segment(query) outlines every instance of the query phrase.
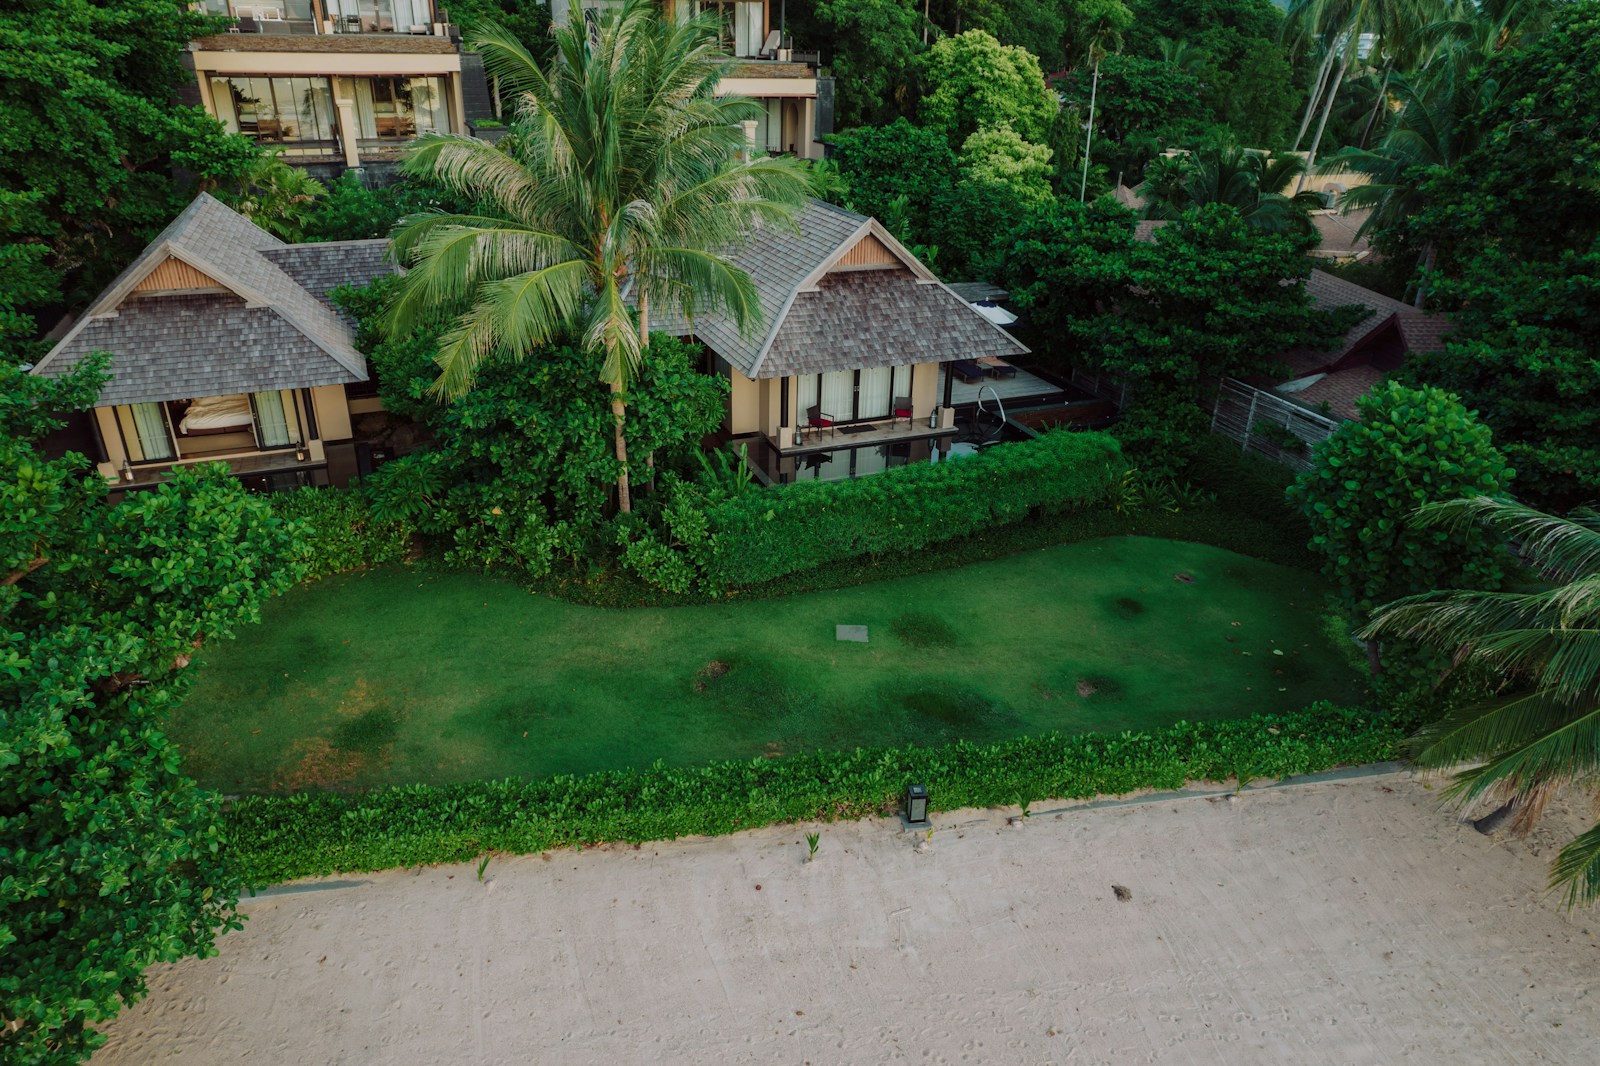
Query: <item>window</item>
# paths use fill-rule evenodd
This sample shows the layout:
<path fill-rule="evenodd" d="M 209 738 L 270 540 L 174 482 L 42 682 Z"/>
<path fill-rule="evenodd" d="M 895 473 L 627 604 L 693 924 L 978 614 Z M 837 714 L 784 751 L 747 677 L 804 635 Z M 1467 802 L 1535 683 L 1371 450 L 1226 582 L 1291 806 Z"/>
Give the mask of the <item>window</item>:
<path fill-rule="evenodd" d="M 235 76 L 213 78 L 211 83 L 214 111 L 230 132 L 238 133 L 264 144 L 280 145 L 288 155 L 324 154 L 337 151 L 337 126 L 329 79 L 322 77 L 282 77 Z"/>
<path fill-rule="evenodd" d="M 257 423 L 259 447 L 272 448 L 286 447 L 294 443 L 289 427 L 282 395 L 278 390 L 254 393 L 252 398 Z"/>
<path fill-rule="evenodd" d="M 325 10 L 336 32 L 359 33 L 381 32 L 418 33 L 431 32 L 434 14 L 430 0 L 325 0 Z"/>
<path fill-rule="evenodd" d="M 142 457 L 145 462 L 168 460 L 175 458 L 172 439 L 163 404 L 151 402 L 128 405 Z"/>
<path fill-rule="evenodd" d="M 368 147 L 383 147 L 430 132 L 449 133 L 444 79 L 436 77 L 375 77 L 355 79 L 356 116 L 361 142 Z"/>
<path fill-rule="evenodd" d="M 715 11 L 719 18 L 721 29 L 721 42 L 724 50 L 735 56 L 743 58 L 756 58 L 763 44 L 765 15 L 763 3 L 746 0 L 701 0 L 698 6 L 700 11 Z"/>
<path fill-rule="evenodd" d="M 892 413 L 895 399 L 911 395 L 912 366 L 900 365 L 802 376 L 797 378 L 797 410 L 802 426 L 809 407 L 820 405 L 822 412 L 836 421 L 867 421 L 887 419 Z"/>

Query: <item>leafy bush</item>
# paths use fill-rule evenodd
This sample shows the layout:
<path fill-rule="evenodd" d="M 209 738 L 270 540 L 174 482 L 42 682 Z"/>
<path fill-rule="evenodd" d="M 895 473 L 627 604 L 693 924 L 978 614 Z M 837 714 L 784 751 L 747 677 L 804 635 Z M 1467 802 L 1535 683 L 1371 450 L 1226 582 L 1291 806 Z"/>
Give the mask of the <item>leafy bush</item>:
<path fill-rule="evenodd" d="M 404 521 L 375 517 L 368 497 L 359 489 L 303 488 L 293 492 L 277 494 L 270 498 L 274 513 L 282 519 L 301 519 L 302 534 L 299 541 L 299 560 L 305 567 L 307 581 L 350 570 L 402 559 L 410 551 L 413 529 Z"/>
<path fill-rule="evenodd" d="M 1416 389 L 1386 381 L 1358 400 L 1361 421 L 1348 422 L 1314 451 L 1314 468 L 1300 475 L 1287 494 L 1311 523 L 1313 550 L 1322 556 L 1323 572 L 1336 583 L 1342 603 L 1353 616 L 1362 617 L 1381 602 L 1438 588 L 1497 588 L 1503 577 L 1494 538 L 1477 526 L 1420 528 L 1410 520 L 1425 503 L 1477 495 L 1496 496 L 1505 490 L 1514 475 L 1491 441 L 1490 432 L 1454 395 L 1437 388 Z"/>
<path fill-rule="evenodd" d="M 1174 789 L 1191 780 L 1219 781 L 1240 774 L 1277 778 L 1392 758 L 1415 723 L 1405 715 L 1320 704 L 1292 713 L 1228 721 L 1184 722 L 1156 732 L 1033 736 L 984 745 L 964 741 L 942 746 L 810 753 L 689 768 L 654 767 L 643 771 L 613 771 L 532 781 L 508 780 L 439 787 L 406 785 L 349 797 L 324 793 L 245 798 L 226 813 L 232 857 L 255 886 L 310 876 L 469 860 L 489 851 L 527 853 L 565 846 L 672 839 L 690 834 L 724 834 L 774 823 L 850 818 L 891 813 L 911 780 L 929 784 L 935 811 L 1014 802 L 1018 795 L 1073 799 L 1149 788 Z"/>
<path fill-rule="evenodd" d="M 716 587 L 757 583 L 855 556 L 914 551 L 937 542 L 1020 520 L 1036 510 L 1059 513 L 1103 502 L 1122 465 L 1115 440 L 1098 433 L 1055 432 L 1033 441 L 997 445 L 957 461 L 903 466 L 869 478 L 834 482 L 810 482 L 716 499 L 694 485 L 679 482 L 663 514 L 675 543 L 706 584 Z M 657 580 L 658 566 L 639 572 L 648 580 Z"/>

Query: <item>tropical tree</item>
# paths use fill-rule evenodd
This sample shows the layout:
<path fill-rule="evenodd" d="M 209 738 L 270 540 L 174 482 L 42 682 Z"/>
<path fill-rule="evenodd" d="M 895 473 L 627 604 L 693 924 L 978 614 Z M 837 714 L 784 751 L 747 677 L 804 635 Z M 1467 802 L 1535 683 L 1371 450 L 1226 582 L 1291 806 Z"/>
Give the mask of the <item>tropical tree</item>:
<path fill-rule="evenodd" d="M 310 176 L 304 169 L 285 162 L 278 152 L 260 155 L 234 184 L 217 189 L 218 198 L 271 234 L 291 243 L 303 240 L 314 216 L 316 201 L 327 192 L 327 187 Z"/>
<path fill-rule="evenodd" d="M 1289 195 L 1282 192 L 1304 170 L 1303 160 L 1293 154 L 1271 157 L 1234 146 L 1199 152 L 1185 160 L 1178 156 L 1146 171 L 1147 217 L 1174 219 L 1190 208 L 1216 203 L 1233 206 L 1248 225 L 1265 232 L 1307 234 L 1312 230 L 1307 210 L 1321 206 L 1321 200 L 1315 193 L 1301 192 Z"/>
<path fill-rule="evenodd" d="M 744 330 L 755 330 L 763 313 L 751 278 L 722 253 L 762 226 L 788 226 L 810 188 L 802 163 L 749 152 L 741 124 L 761 114 L 754 102 L 714 94 L 729 63 L 719 49 L 716 21 L 709 15 L 678 21 L 660 15 L 650 0 L 630 0 L 619 9 L 604 12 L 591 29 L 578 5 L 555 35 L 555 56 L 546 70 L 510 35 L 493 25 L 481 29 L 474 43 L 516 107 L 511 131 L 498 147 L 464 136 L 423 137 L 404 162 L 406 173 L 428 179 L 481 206 L 476 214 L 423 213 L 406 220 L 395 233 L 395 252 L 409 267 L 389 315 L 389 330 L 403 334 L 442 308 L 460 309 L 458 323 L 439 340 L 437 396 L 459 397 L 471 388 L 478 369 L 491 358 L 525 359 L 561 338 L 572 338 L 598 358 L 598 378 L 611 390 L 619 510 L 631 510 L 625 423 L 627 388 L 647 350 L 651 305 L 687 313 L 725 312 Z"/>
<path fill-rule="evenodd" d="M 1037 58 L 1023 48 L 1003 45 L 986 31 L 974 30 L 938 42 L 918 60 L 918 67 L 928 87 L 918 110 L 924 126 L 944 132 L 954 150 L 959 151 L 969 137 L 980 129 L 1008 125 L 1027 141 L 1042 142 L 1059 107 L 1054 94 L 1048 89 Z"/>
<path fill-rule="evenodd" d="M 1510 543 L 1541 582 L 1537 587 L 1512 591 L 1436 591 L 1404 598 L 1382 608 L 1361 635 L 1402 639 L 1451 655 L 1455 670 L 1481 667 L 1506 680 L 1506 688 L 1492 699 L 1457 709 L 1419 735 L 1414 758 L 1425 769 L 1446 769 L 1472 761 L 1480 764 L 1459 774 L 1449 795 L 1462 805 L 1490 795 L 1515 801 L 1519 827 L 1530 827 L 1557 788 L 1572 784 L 1592 793 L 1600 786 L 1600 513 L 1584 508 L 1564 520 L 1503 499 L 1480 496 L 1425 507 L 1415 522 L 1432 529 L 1482 525 Z M 1600 823 L 1564 846 L 1551 866 L 1550 887 L 1564 891 L 1568 906 L 1600 900 Z"/>

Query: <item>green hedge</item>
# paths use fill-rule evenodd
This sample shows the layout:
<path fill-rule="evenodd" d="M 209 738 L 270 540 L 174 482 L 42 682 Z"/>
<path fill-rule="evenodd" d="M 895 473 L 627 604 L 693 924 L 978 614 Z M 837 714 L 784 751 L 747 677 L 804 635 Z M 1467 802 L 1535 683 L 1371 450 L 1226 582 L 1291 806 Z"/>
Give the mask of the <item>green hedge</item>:
<path fill-rule="evenodd" d="M 1377 713 L 1323 703 L 1292 714 L 1182 724 L 1153 732 L 1026 737 L 984 745 L 960 742 L 944 746 L 812 753 L 700 767 L 599 772 L 585 776 L 389 788 L 351 797 L 325 793 L 244 798 L 227 809 L 225 823 L 231 849 L 249 884 L 260 885 L 304 877 L 468 860 L 487 852 L 529 853 L 562 846 L 665 840 L 693 834 L 717 835 L 777 823 L 848 818 L 891 813 L 909 781 L 928 784 L 935 811 L 1016 803 L 1019 799 L 1076 798 L 1180 787 L 1188 780 L 1220 781 L 1239 774 L 1271 779 L 1392 758 L 1415 723 L 1399 712 Z"/>
<path fill-rule="evenodd" d="M 300 555 L 307 568 L 305 580 L 313 580 L 349 570 L 404 559 L 411 549 L 413 530 L 403 522 L 377 519 L 371 515 L 368 498 L 361 490 L 307 487 L 269 497 L 274 511 L 281 518 L 302 520 L 304 528 L 300 541 Z"/>
<path fill-rule="evenodd" d="M 667 515 L 674 537 L 695 569 L 713 586 L 751 585 L 849 558 L 910 551 L 1018 521 L 1036 511 L 1056 513 L 1103 503 L 1115 477 L 1124 467 L 1116 440 L 1101 433 L 1052 432 L 1036 440 L 997 445 L 955 461 L 909 464 L 868 478 L 827 482 L 809 482 L 763 491 L 751 491 L 702 507 L 669 506 Z"/>

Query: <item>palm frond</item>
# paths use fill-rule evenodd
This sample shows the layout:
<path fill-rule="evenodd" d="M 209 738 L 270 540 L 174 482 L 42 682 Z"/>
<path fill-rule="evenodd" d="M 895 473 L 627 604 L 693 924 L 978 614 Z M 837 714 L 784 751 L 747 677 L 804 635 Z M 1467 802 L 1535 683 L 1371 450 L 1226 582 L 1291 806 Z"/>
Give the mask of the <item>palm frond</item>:
<path fill-rule="evenodd" d="M 1600 708 L 1592 707 L 1562 722 L 1553 716 L 1540 723 L 1546 727 L 1540 734 L 1496 755 L 1484 764 L 1459 773 L 1449 793 L 1468 802 L 1492 790 L 1514 793 L 1524 793 L 1562 783 L 1585 779 L 1600 771 Z M 1507 740 L 1516 736 L 1516 727 L 1531 729 L 1535 725 L 1524 717 L 1504 732 Z M 1493 739 L 1487 730 L 1477 736 L 1481 742 Z M 1531 707 L 1537 703 L 1538 693 L 1527 700 Z"/>
<path fill-rule="evenodd" d="M 1563 891 L 1567 906 L 1590 905 L 1600 899 L 1600 823 L 1562 847 L 1552 866 L 1549 881 L 1549 888 Z"/>
<path fill-rule="evenodd" d="M 1520 552 L 1545 576 L 1558 580 L 1569 580 L 1579 575 L 1600 572 L 1600 528 L 1596 528 L 1591 512 L 1565 518 L 1553 516 L 1510 500 L 1483 496 L 1428 504 L 1419 511 L 1415 521 L 1422 528 L 1438 527 L 1452 529 L 1474 522 L 1484 525 L 1506 539 L 1516 543 Z"/>

